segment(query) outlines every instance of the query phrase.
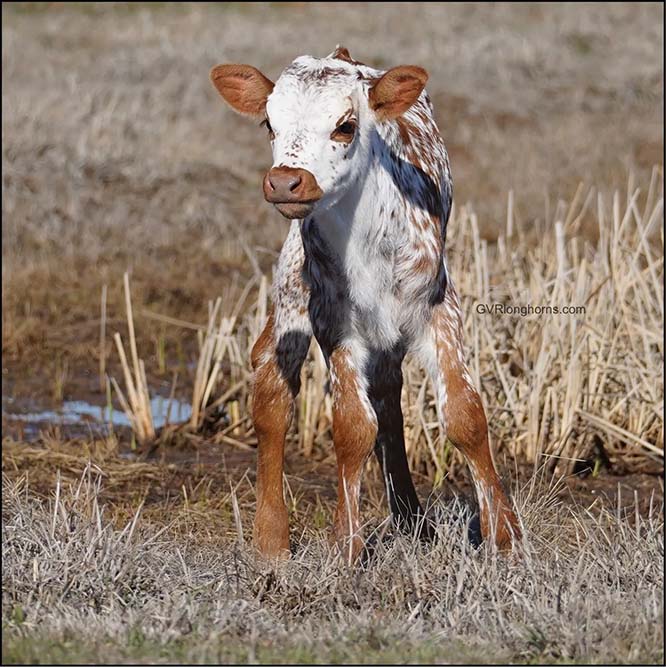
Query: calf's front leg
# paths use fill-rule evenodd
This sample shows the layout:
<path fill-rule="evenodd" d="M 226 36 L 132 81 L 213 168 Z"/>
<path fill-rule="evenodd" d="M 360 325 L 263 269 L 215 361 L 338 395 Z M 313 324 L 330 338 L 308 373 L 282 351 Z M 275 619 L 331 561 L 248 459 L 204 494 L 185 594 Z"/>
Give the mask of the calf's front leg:
<path fill-rule="evenodd" d="M 252 417 L 258 442 L 257 461 L 257 507 L 254 525 L 254 542 L 259 552 L 267 558 L 286 557 L 289 553 L 289 536 L 288 515 L 283 494 L 283 475 L 285 439 L 293 416 L 295 398 L 300 388 L 300 372 L 309 348 L 312 332 L 307 310 L 310 294 L 302 278 L 304 256 L 298 221 L 294 221 L 280 255 L 273 287 L 273 304 L 265 327 L 254 346 L 250 357 L 254 371 Z"/>
<path fill-rule="evenodd" d="M 253 393 L 252 416 L 255 432 L 258 440 L 257 463 L 257 507 L 254 526 L 254 539 L 256 547 L 263 556 L 270 558 L 289 556 L 289 536 L 288 515 L 283 495 L 283 471 L 285 438 L 293 416 L 295 398 L 300 387 L 300 370 L 308 351 L 310 338 L 307 334 L 298 331 L 284 332 L 278 336 L 276 331 L 274 314 L 271 312 L 264 330 L 253 348 L 251 358 L 255 372 Z"/>
<path fill-rule="evenodd" d="M 364 374 L 364 360 L 362 354 L 354 354 L 350 348 L 343 345 L 335 349 L 330 356 L 331 386 L 333 401 L 333 437 L 338 469 L 338 500 L 334 523 L 335 538 L 347 562 L 353 563 L 363 548 L 364 542 L 361 533 L 359 505 L 363 467 L 374 446 L 377 434 L 377 419 L 367 395 L 367 381 Z"/>

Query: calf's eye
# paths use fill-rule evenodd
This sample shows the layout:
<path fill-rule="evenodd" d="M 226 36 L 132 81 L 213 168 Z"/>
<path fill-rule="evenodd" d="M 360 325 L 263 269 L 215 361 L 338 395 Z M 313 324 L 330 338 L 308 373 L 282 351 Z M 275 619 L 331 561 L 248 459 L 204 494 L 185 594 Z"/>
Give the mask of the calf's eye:
<path fill-rule="evenodd" d="M 353 120 L 349 120 L 342 123 L 338 126 L 336 128 L 331 135 L 331 139 L 336 141 L 348 143 L 353 139 L 356 129 L 356 124 Z"/>

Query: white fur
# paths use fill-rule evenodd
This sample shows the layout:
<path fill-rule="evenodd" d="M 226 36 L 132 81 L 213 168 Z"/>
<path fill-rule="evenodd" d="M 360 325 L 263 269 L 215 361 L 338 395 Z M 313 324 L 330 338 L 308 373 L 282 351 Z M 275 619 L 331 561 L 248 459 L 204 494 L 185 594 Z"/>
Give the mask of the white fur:
<path fill-rule="evenodd" d="M 429 139 L 414 137 L 413 144 L 420 148 L 421 163 L 413 165 L 402 142 L 396 122 L 378 122 L 368 102 L 369 87 L 383 72 L 329 57 L 320 59 L 304 56 L 296 59 L 279 78 L 267 102 L 267 116 L 275 134 L 272 144 L 274 164 L 306 169 L 314 175 L 324 194 L 310 217 L 330 252 L 342 265 L 351 310 L 344 339 L 360 341 L 368 348 L 390 349 L 399 342 L 414 342 L 421 334 L 432 311 L 427 302 L 434 275 L 415 274 L 412 266 L 423 256 L 436 267 L 444 261 L 442 225 L 432 223 L 428 212 L 418 205 L 422 195 L 414 167 L 421 169 L 440 190 L 447 216 L 451 187 L 448 159 L 425 92 L 403 117 Z M 358 126 L 357 135 L 349 146 L 330 138 L 337 123 L 350 110 Z M 391 163 L 406 169 L 397 178 Z M 318 79 L 318 72 L 333 71 L 326 79 Z M 293 242 L 293 226 L 287 244 Z M 285 250 L 291 257 L 293 250 L 285 245 Z"/>

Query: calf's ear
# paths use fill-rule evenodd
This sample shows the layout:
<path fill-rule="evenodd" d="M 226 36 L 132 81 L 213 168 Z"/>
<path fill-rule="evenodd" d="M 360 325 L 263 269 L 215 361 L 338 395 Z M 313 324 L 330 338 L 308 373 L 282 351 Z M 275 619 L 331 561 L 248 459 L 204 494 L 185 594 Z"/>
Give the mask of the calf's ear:
<path fill-rule="evenodd" d="M 241 114 L 253 117 L 263 116 L 268 95 L 272 92 L 274 84 L 256 68 L 249 65 L 235 64 L 227 64 L 214 67 L 210 73 L 211 81 L 224 100 L 236 111 Z"/>
<path fill-rule="evenodd" d="M 379 120 L 390 120 L 398 117 L 410 108 L 417 100 L 426 84 L 428 77 L 427 71 L 418 66 L 406 65 L 392 68 L 375 81 L 369 91 L 369 104 Z"/>

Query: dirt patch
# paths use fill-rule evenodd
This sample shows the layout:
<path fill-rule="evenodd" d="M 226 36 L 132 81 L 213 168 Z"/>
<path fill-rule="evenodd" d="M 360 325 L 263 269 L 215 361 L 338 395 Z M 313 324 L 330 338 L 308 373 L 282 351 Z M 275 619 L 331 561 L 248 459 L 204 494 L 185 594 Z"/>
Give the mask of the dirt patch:
<path fill-rule="evenodd" d="M 228 497 L 231 488 L 247 503 L 248 512 L 245 518 L 248 522 L 253 514 L 256 456 L 254 443 L 250 442 L 244 449 L 191 437 L 178 446 L 163 447 L 147 452 L 133 452 L 128 446 L 105 440 L 59 442 L 53 439 L 44 441 L 39 445 L 20 443 L 5 439 L 3 450 L 3 471 L 11 480 L 27 474 L 33 491 L 48 496 L 53 490 L 57 474 L 67 483 L 75 483 L 91 459 L 107 472 L 103 497 L 116 503 L 131 502 L 139 496 L 156 510 L 171 499 L 199 501 L 203 490 L 207 499 Z M 512 468 L 500 466 L 500 473 L 513 493 L 523 496 L 534 483 L 555 490 L 551 493 L 567 507 L 616 512 L 618 517 L 632 517 L 636 512 L 646 517 L 663 507 L 664 497 L 663 473 L 655 467 L 653 473 L 613 475 L 603 471 L 599 474 L 581 474 L 558 478 L 551 477 L 543 470 L 536 473 L 529 467 Z M 336 466 L 333 454 L 323 459 L 307 460 L 287 447 L 285 469 L 288 497 L 299 506 L 295 510 L 299 516 L 311 517 L 317 508 L 332 515 L 336 500 Z M 416 474 L 415 483 L 423 504 L 450 504 L 457 496 L 473 510 L 476 505 L 474 490 L 466 470 L 448 475 L 435 490 L 427 478 Z M 378 465 L 372 460 L 366 468 L 363 496 L 366 505 L 387 515 L 384 486 Z"/>

